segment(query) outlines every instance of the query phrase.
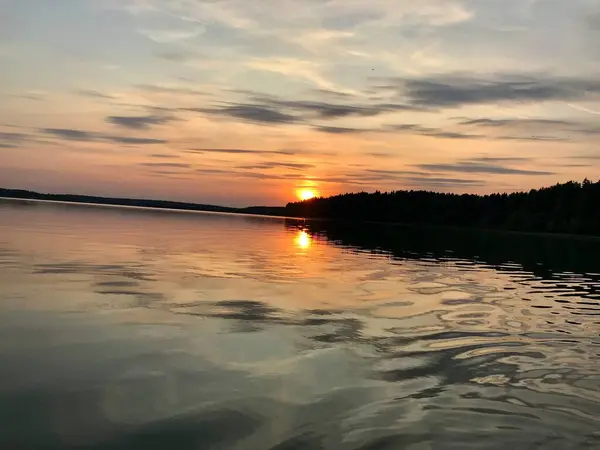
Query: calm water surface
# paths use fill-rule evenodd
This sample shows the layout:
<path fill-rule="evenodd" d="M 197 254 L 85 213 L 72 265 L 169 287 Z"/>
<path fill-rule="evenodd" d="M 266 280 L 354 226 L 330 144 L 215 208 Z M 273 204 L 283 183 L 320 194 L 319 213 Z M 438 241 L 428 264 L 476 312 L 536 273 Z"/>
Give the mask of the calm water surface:
<path fill-rule="evenodd" d="M 596 241 L 378 227 L 354 227 L 254 217 L 1 200 L 0 204 L 0 449 L 241 449 L 245 450 L 340 449 L 600 449 L 600 244 Z"/>

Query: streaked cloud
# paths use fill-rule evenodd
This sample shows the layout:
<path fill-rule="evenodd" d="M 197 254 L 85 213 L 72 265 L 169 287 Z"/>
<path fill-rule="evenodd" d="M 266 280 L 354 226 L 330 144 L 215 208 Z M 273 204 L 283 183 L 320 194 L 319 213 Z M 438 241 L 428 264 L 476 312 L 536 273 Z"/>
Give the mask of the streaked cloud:
<path fill-rule="evenodd" d="M 53 136 L 59 138 L 67 140 L 87 142 L 102 141 L 125 144 L 138 145 L 163 144 L 167 142 L 167 141 L 160 139 L 138 137 L 109 135 L 102 133 L 72 129 L 54 128 L 46 128 L 39 131 Z"/>
<path fill-rule="evenodd" d="M 191 168 L 192 166 L 191 164 L 181 163 L 171 163 L 167 162 L 163 163 L 153 162 L 148 162 L 144 163 L 141 163 L 138 165 L 143 166 L 151 167 L 166 168 Z"/>
<path fill-rule="evenodd" d="M 176 119 L 170 116 L 149 115 L 147 116 L 108 116 L 105 121 L 120 127 L 134 129 L 147 129 L 154 125 L 163 125 L 175 120 Z"/>
<path fill-rule="evenodd" d="M 433 172 L 445 172 L 468 173 L 490 174 L 503 175 L 531 175 L 535 176 L 546 175 L 552 175 L 555 173 L 549 171 L 529 170 L 490 164 L 486 164 L 478 161 L 464 161 L 460 162 L 447 164 L 421 164 L 415 165 L 416 168 Z"/>
<path fill-rule="evenodd" d="M 516 72 L 503 74 L 489 75 L 451 74 L 435 75 L 416 78 L 406 78 L 400 77 L 385 79 L 389 84 L 375 86 L 375 90 L 394 91 L 397 97 L 404 99 L 411 104 L 429 108 L 455 108 L 473 105 L 500 103 L 515 103 L 520 102 L 535 103 L 553 101 L 572 101 L 585 99 L 593 96 L 600 100 L 600 76 L 578 77 L 572 76 L 530 75 Z"/>
<path fill-rule="evenodd" d="M 237 154 L 260 155 L 292 155 L 296 153 L 296 152 L 289 150 L 263 150 L 241 149 L 220 149 L 198 148 L 185 150 L 188 152 L 197 153 L 214 153 Z"/>
<path fill-rule="evenodd" d="M 11 148 L 16 147 L 24 141 L 28 139 L 27 135 L 22 133 L 6 132 L 0 132 L 0 148 Z"/>

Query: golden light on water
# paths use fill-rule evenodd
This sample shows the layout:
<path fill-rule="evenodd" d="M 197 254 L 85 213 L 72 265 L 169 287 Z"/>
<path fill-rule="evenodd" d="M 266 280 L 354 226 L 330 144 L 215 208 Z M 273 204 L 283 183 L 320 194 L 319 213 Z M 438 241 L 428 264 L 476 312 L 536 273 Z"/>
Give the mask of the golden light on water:
<path fill-rule="evenodd" d="M 296 191 L 297 196 L 301 201 L 309 200 L 313 198 L 318 197 L 319 194 L 317 190 L 310 188 L 301 188 Z"/>
<path fill-rule="evenodd" d="M 312 238 L 311 237 L 306 231 L 300 230 L 296 236 L 295 238 L 295 242 L 296 246 L 302 249 L 307 249 L 311 246 L 312 242 Z"/>

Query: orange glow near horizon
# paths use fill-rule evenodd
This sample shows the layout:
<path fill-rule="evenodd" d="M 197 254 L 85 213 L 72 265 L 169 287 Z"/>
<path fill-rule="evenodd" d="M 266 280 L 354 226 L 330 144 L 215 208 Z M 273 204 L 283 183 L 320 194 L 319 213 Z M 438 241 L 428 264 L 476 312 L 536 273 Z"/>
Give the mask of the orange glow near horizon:
<path fill-rule="evenodd" d="M 312 199 L 319 196 L 319 194 L 317 190 L 310 188 L 297 189 L 296 194 L 298 198 L 299 199 L 303 201 Z"/>

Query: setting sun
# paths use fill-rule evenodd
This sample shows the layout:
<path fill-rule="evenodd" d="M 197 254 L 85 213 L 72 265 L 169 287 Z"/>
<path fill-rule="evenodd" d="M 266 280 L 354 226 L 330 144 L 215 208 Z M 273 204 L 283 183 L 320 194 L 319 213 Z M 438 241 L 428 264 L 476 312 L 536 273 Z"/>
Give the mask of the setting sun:
<path fill-rule="evenodd" d="M 296 193 L 299 199 L 303 201 L 305 200 L 309 200 L 313 198 L 318 197 L 319 193 L 314 189 L 308 188 L 304 188 L 302 189 L 298 189 Z"/>

